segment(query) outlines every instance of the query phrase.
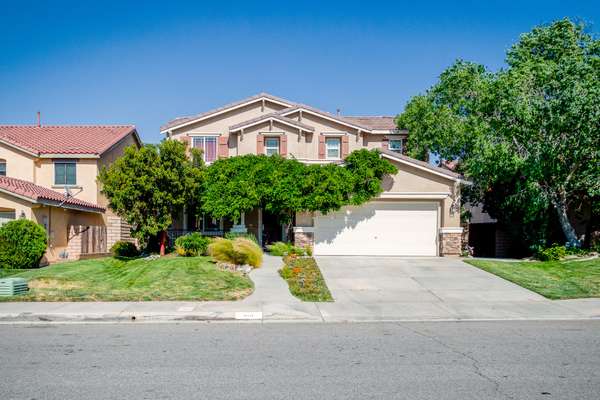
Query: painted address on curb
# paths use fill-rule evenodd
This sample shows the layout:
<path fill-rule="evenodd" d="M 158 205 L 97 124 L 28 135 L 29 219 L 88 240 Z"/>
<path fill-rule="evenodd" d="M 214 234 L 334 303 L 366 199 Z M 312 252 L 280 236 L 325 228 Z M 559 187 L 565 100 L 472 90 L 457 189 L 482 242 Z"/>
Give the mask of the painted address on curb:
<path fill-rule="evenodd" d="M 258 320 L 262 319 L 263 313 L 261 312 L 235 312 L 235 314 L 234 318 L 237 320 Z"/>

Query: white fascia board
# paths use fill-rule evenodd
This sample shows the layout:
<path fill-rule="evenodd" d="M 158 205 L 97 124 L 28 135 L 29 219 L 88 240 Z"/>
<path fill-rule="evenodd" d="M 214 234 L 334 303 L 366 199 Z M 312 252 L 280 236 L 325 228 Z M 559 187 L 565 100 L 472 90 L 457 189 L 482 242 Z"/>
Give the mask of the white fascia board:
<path fill-rule="evenodd" d="M 378 198 L 385 199 L 432 199 L 441 200 L 446 198 L 450 196 L 450 193 L 444 192 L 383 192 Z"/>
<path fill-rule="evenodd" d="M 282 116 L 286 116 L 294 113 L 299 111 L 320 117 L 339 124 L 348 126 L 359 131 L 366 132 L 370 132 L 373 130 L 354 125 L 345 121 L 330 117 L 323 114 L 319 113 L 300 107 L 281 114 Z"/>
<path fill-rule="evenodd" d="M 385 153 L 381 153 L 382 157 L 388 158 L 403 164 L 408 165 L 417 169 L 425 171 L 444 178 L 454 181 L 463 182 L 460 178 L 450 176 L 434 170 L 429 168 L 424 167 L 422 166 L 400 158 L 394 157 Z"/>
<path fill-rule="evenodd" d="M 273 103 L 288 107 L 292 106 L 292 104 L 282 102 L 266 97 L 260 97 L 258 98 L 217 111 L 186 122 L 179 125 L 173 126 L 161 131 L 161 134 L 164 134 L 168 132 L 172 132 L 173 130 L 181 128 L 201 121 L 210 118 L 214 117 L 219 115 L 254 103 L 259 101 L 266 100 Z"/>
<path fill-rule="evenodd" d="M 262 119 L 243 126 L 236 128 L 232 130 L 231 129 L 229 130 L 231 133 L 239 131 L 259 124 L 271 121 L 275 121 L 299 130 L 312 132 L 313 131 L 298 126 L 290 123 L 284 120 L 273 117 L 269 117 L 269 118 Z"/>

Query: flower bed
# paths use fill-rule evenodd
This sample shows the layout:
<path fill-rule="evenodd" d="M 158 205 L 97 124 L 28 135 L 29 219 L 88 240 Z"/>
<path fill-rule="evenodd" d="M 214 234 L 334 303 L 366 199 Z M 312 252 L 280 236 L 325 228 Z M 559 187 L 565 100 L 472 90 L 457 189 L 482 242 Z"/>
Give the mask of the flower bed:
<path fill-rule="evenodd" d="M 304 301 L 323 302 L 331 302 L 333 299 L 324 279 L 316 262 L 313 257 L 300 257 L 292 255 L 284 258 L 285 265 L 279 272 L 283 279 L 287 281 L 291 293 L 296 297 Z"/>

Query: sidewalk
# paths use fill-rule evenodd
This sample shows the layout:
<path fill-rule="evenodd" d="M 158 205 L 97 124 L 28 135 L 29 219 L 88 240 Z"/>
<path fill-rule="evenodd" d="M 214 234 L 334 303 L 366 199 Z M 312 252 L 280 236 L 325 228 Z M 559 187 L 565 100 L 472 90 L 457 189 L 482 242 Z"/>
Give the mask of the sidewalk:
<path fill-rule="evenodd" d="M 251 272 L 251 277 L 255 284 L 255 292 L 242 301 L 222 301 L 200 302 L 178 301 L 142 302 L 0 302 L 0 323 L 63 322 L 159 322 L 214 321 L 281 322 L 365 322 L 388 321 L 458 321 L 481 320 L 549 320 L 600 319 L 600 299 L 585 299 L 552 301 L 544 299 L 540 301 L 488 302 L 473 301 L 469 304 L 460 304 L 460 308 L 450 303 L 443 307 L 436 308 L 435 312 L 427 312 L 428 308 L 416 308 L 415 299 L 408 299 L 404 302 L 373 304 L 369 307 L 362 307 L 340 296 L 335 303 L 319 303 L 303 302 L 290 295 L 286 282 L 276 272 L 281 266 L 281 258 L 265 255 L 264 266 Z"/>

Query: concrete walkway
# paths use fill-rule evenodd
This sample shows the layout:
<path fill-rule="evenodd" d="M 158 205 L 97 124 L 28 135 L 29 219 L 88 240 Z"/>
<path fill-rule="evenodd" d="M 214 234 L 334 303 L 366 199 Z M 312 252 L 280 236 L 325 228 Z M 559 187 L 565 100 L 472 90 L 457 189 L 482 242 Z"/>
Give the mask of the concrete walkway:
<path fill-rule="evenodd" d="M 0 302 L 0 323 L 31 322 L 121 322 L 141 321 L 154 322 L 200 321 L 313 322 L 475 320 L 542 320 L 565 319 L 600 319 L 600 299 L 552 301 L 486 272 L 468 265 L 457 259 L 443 258 L 408 259 L 388 257 L 318 257 L 317 260 L 336 302 L 330 303 L 301 302 L 290 294 L 286 282 L 277 274 L 282 262 L 280 258 L 266 255 L 263 266 L 249 274 L 256 285 L 254 293 L 241 301 L 184 302 L 180 301 L 142 302 Z"/>

